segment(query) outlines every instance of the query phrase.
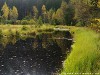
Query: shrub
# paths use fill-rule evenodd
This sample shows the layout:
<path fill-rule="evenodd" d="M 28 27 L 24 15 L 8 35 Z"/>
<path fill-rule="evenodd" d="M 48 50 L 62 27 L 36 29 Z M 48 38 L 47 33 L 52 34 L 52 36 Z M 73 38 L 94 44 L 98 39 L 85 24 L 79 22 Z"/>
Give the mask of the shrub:
<path fill-rule="evenodd" d="M 12 24 L 14 22 L 11 20 L 7 20 L 6 23 L 8 24 Z"/>
<path fill-rule="evenodd" d="M 17 39 L 21 36 L 20 35 L 19 31 L 16 31 L 16 37 Z"/>
<path fill-rule="evenodd" d="M 26 20 L 21 20 L 21 24 L 24 25 L 28 25 L 28 21 Z"/>
<path fill-rule="evenodd" d="M 9 30 L 9 35 L 8 36 L 12 38 L 14 37 L 13 31 L 10 29 Z"/>
<path fill-rule="evenodd" d="M 28 29 L 26 26 L 23 26 L 21 30 L 25 30 L 24 31 Z"/>
<path fill-rule="evenodd" d="M 22 21 L 18 20 L 16 22 L 17 25 L 21 24 L 21 22 Z"/>
<path fill-rule="evenodd" d="M 35 25 L 37 23 L 32 19 L 28 21 L 28 24 L 31 25 Z"/>

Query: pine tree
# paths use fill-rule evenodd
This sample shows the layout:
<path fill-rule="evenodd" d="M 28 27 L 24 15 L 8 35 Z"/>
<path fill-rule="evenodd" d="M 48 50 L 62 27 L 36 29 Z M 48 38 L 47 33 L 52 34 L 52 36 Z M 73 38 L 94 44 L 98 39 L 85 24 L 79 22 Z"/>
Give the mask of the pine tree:
<path fill-rule="evenodd" d="M 14 21 L 16 21 L 18 17 L 18 11 L 16 7 L 14 6 L 13 5 L 12 14 L 13 12 L 13 17 Z"/>
<path fill-rule="evenodd" d="M 46 7 L 44 4 L 42 7 L 42 13 L 44 22 L 45 24 L 46 19 L 46 15 L 47 14 L 46 10 L 47 12 Z"/>
<path fill-rule="evenodd" d="M 91 17 L 90 14 L 89 9 L 90 9 L 89 5 L 86 4 L 82 1 L 81 1 L 76 4 L 78 5 L 75 5 L 75 15 L 74 19 L 76 19 L 79 26 L 80 24 L 82 26 L 83 25 L 87 25 L 89 22 Z"/>
<path fill-rule="evenodd" d="M 59 8 L 56 12 L 56 17 L 57 21 L 61 24 L 64 24 L 64 15 L 63 10 Z"/>
<path fill-rule="evenodd" d="M 52 24 L 54 24 L 55 26 L 56 22 L 56 12 L 54 12 L 52 16 Z"/>
<path fill-rule="evenodd" d="M 33 9 L 34 19 L 37 19 L 38 17 L 38 10 L 36 6 L 33 6 Z"/>
<path fill-rule="evenodd" d="M 63 13 L 65 13 L 68 6 L 67 2 L 63 0 L 62 0 L 61 7 L 60 7 L 63 11 Z"/>
<path fill-rule="evenodd" d="M 47 13 L 48 22 L 51 24 L 52 20 L 51 22 L 52 19 L 52 16 L 54 12 L 55 11 L 51 8 Z"/>

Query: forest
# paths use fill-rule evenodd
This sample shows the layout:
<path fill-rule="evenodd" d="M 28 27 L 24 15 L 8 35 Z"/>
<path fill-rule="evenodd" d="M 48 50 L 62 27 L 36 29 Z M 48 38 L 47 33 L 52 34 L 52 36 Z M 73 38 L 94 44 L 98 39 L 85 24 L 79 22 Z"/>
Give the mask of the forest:
<path fill-rule="evenodd" d="M 100 5 L 99 7 L 100 3 L 99 0 L 74 0 L 76 1 L 72 0 L 45 0 L 47 1 L 43 0 L 0 0 L 0 10 L 1 8 L 0 17 L 0 22 L 6 24 L 4 23 L 11 24 L 36 24 L 36 23 L 40 24 L 47 23 L 55 25 L 71 25 L 84 26 L 91 25 L 91 23 L 99 23 L 99 21 L 100 15 L 99 17 L 100 9 Z"/>

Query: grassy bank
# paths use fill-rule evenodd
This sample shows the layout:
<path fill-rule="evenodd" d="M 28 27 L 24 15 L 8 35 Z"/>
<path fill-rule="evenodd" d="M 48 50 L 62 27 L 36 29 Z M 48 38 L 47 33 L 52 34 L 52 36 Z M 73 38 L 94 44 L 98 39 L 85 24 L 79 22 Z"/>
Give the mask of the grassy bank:
<path fill-rule="evenodd" d="M 52 32 L 54 27 L 55 26 L 50 25 L 46 26 L 46 25 L 39 26 L 31 25 L 0 25 L 0 33 L 5 36 L 6 34 L 6 36 L 10 36 L 12 32 L 13 35 L 16 35 L 16 32 L 21 35 L 33 35 L 31 36 L 36 35 L 39 33 L 46 32 Z"/>
<path fill-rule="evenodd" d="M 63 65 L 64 67 L 62 72 L 61 75 L 77 75 L 75 74 L 79 75 L 83 75 L 84 73 L 86 73 L 88 74 L 85 74 L 86 75 L 91 75 L 89 74 L 88 73 L 99 73 L 100 73 L 100 35 L 91 30 L 83 28 L 78 28 L 74 29 L 75 33 L 74 36 L 74 40 L 77 41 L 73 44 L 71 53 L 70 54 L 66 60 L 65 61 Z M 96 74 L 91 74 L 93 75 L 94 75 Z M 71 73 L 73 74 L 70 74 Z"/>

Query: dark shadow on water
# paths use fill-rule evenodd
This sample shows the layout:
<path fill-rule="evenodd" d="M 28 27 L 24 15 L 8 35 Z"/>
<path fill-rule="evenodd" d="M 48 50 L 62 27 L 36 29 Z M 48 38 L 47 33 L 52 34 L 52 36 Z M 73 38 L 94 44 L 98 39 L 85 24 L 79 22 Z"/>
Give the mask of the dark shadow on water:
<path fill-rule="evenodd" d="M 60 72 L 60 71 L 62 67 L 62 61 L 64 61 L 64 56 L 61 50 L 61 49 L 58 44 L 54 41 L 52 40 L 51 42 L 50 40 L 44 41 L 41 39 L 37 39 L 29 38 L 25 40 L 18 40 L 14 45 L 11 43 L 7 44 L 6 47 L 2 47 L 4 46 L 0 45 L 0 75 L 53 75 L 53 73 L 55 73 Z M 46 47 L 43 47 L 43 42 L 45 42 Z"/>

